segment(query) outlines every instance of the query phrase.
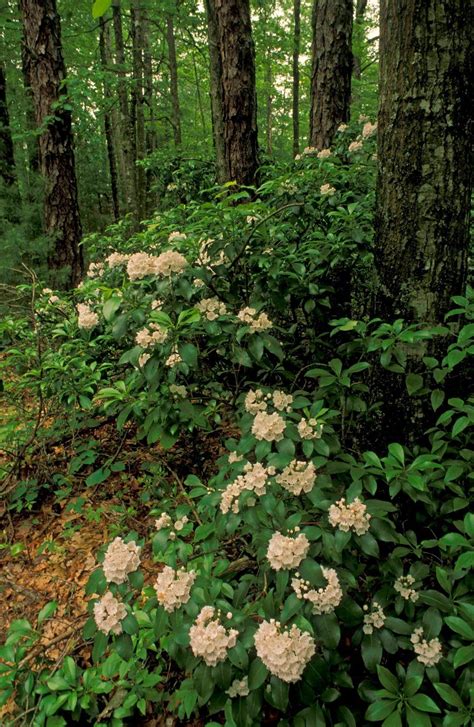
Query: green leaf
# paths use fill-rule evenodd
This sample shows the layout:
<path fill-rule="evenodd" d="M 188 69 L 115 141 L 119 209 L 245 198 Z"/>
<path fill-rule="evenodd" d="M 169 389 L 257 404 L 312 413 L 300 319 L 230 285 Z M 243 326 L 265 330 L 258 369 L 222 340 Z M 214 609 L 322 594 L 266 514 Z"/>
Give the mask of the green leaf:
<path fill-rule="evenodd" d="M 92 486 L 100 484 L 108 478 L 111 472 L 111 470 L 107 467 L 103 468 L 100 468 L 92 473 L 86 478 L 85 482 L 87 486 Z"/>
<path fill-rule="evenodd" d="M 85 595 L 91 595 L 95 593 L 102 595 L 105 591 L 107 587 L 107 582 L 102 568 L 97 568 L 91 575 L 88 580 L 85 590 Z"/>
<path fill-rule="evenodd" d="M 392 693 L 397 694 L 399 690 L 399 684 L 398 680 L 389 670 L 384 667 L 377 665 L 377 674 L 381 683 L 388 691 Z"/>
<path fill-rule="evenodd" d="M 434 389 L 431 394 L 431 404 L 434 411 L 437 411 L 444 401 L 445 395 L 443 391 L 439 389 Z"/>
<path fill-rule="evenodd" d="M 474 641 L 474 628 L 470 626 L 467 622 L 460 618 L 455 616 L 445 617 L 445 623 L 450 627 L 452 631 L 471 641 Z"/>
<path fill-rule="evenodd" d="M 133 652 L 133 644 L 130 635 L 126 634 L 122 634 L 114 641 L 114 648 L 119 655 L 122 659 L 127 660 L 131 659 Z"/>
<path fill-rule="evenodd" d="M 112 0 L 95 0 L 92 9 L 92 18 L 97 19 L 105 14 L 111 5 Z"/>
<path fill-rule="evenodd" d="M 469 663 L 474 660 L 474 645 L 467 646 L 461 647 L 456 650 L 453 661 L 453 665 L 455 669 L 459 668 L 459 667 Z"/>
<path fill-rule="evenodd" d="M 396 708 L 397 700 L 381 700 L 371 704 L 367 710 L 365 714 L 365 718 L 369 721 L 377 722 L 381 721 L 390 715 Z"/>
<path fill-rule="evenodd" d="M 51 617 L 55 612 L 58 606 L 58 601 L 51 601 L 44 606 L 40 611 L 37 618 L 38 625 L 42 624 L 45 620 Z"/>
<path fill-rule="evenodd" d="M 410 706 L 414 708 L 423 712 L 427 712 L 440 713 L 441 711 L 432 699 L 427 695 L 418 693 L 408 699 Z"/>
<path fill-rule="evenodd" d="M 313 621 L 316 633 L 324 645 L 329 649 L 336 649 L 339 643 L 341 635 L 339 624 L 336 615 L 333 613 L 314 617 Z"/>
<path fill-rule="evenodd" d="M 462 699 L 459 695 L 452 687 L 447 684 L 441 683 L 434 683 L 433 685 L 435 689 L 442 698 L 446 703 L 452 706 L 463 708 L 464 706 Z"/>
<path fill-rule="evenodd" d="M 405 460 L 403 447 L 397 443 L 391 443 L 388 447 L 389 452 L 400 464 L 404 465 Z"/>
<path fill-rule="evenodd" d="M 123 630 L 126 634 L 137 634 L 139 629 L 137 620 L 132 614 L 128 614 L 121 622 Z"/>
<path fill-rule="evenodd" d="M 402 721 L 399 711 L 394 711 L 391 715 L 386 718 L 382 724 L 382 727 L 402 727 Z"/>
<path fill-rule="evenodd" d="M 252 691 L 259 688 L 265 681 L 269 673 L 267 668 L 259 658 L 255 658 L 250 666 L 248 678 L 249 689 Z"/>
<path fill-rule="evenodd" d="M 104 318 L 108 323 L 112 319 L 117 310 L 119 309 L 122 302 L 122 298 L 113 296 L 106 301 L 103 306 L 102 310 Z"/>
<path fill-rule="evenodd" d="M 370 671 L 375 671 L 382 658 L 382 646 L 379 638 L 376 634 L 369 635 L 365 634 L 362 641 L 361 650 L 362 658 L 366 667 Z"/>
<path fill-rule="evenodd" d="M 456 421 L 452 429 L 452 436 L 455 437 L 459 434 L 468 426 L 469 426 L 470 422 L 469 418 L 466 416 L 462 416 Z"/>
<path fill-rule="evenodd" d="M 405 382 L 407 390 L 409 395 L 411 396 L 418 391 L 423 387 L 423 377 L 418 374 L 411 373 L 406 376 Z"/>

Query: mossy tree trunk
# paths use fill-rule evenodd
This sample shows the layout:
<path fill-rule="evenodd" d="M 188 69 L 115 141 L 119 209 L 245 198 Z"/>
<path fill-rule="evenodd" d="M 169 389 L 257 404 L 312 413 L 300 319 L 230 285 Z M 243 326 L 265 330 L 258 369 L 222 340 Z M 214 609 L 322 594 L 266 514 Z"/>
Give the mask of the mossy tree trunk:
<path fill-rule="evenodd" d="M 310 132 L 309 141 L 310 145 L 319 149 L 329 148 L 339 124 L 349 121 L 350 112 L 351 80 L 353 65 L 352 44 L 353 0 L 314 0 L 312 20 L 313 31 L 312 52 L 311 100 L 310 109 Z"/>
<path fill-rule="evenodd" d="M 386 318 L 404 317 L 407 321 L 442 322 L 451 305 L 450 298 L 465 291 L 468 248 L 468 226 L 472 176 L 471 168 L 472 128 L 469 103 L 472 96 L 472 58 L 470 50 L 469 0 L 384 0 L 381 4 L 380 31 L 380 102 L 378 122 L 379 168 L 377 191 L 375 260 L 380 282 L 375 313 Z"/>
<path fill-rule="evenodd" d="M 214 0 L 216 14 L 219 48 L 222 72 L 222 99 L 226 180 L 236 182 L 241 185 L 252 185 L 256 183 L 258 163 L 257 154 L 256 90 L 255 81 L 255 54 L 251 28 L 249 0 Z"/>
<path fill-rule="evenodd" d="M 42 174 L 45 182 L 44 205 L 44 221 L 45 231 L 51 238 L 53 243 L 48 259 L 50 269 L 68 269 L 67 280 L 69 285 L 77 284 L 83 272 L 83 259 L 82 248 L 79 244 L 82 232 L 79 212 L 70 107 L 67 102 L 67 91 L 64 84 L 66 72 L 62 54 L 60 24 L 55 0 L 20 0 L 24 30 L 26 74 L 29 79 L 34 101 L 36 122 L 42 131 L 39 142 Z"/>

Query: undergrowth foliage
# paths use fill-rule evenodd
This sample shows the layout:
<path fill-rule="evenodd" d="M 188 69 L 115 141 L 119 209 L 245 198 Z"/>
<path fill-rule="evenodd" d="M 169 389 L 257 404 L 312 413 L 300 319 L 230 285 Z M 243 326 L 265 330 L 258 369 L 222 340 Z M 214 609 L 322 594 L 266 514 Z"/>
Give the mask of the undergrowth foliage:
<path fill-rule="evenodd" d="M 191 473 L 150 508 L 155 524 L 144 540 L 135 532 L 120 533 L 101 553 L 86 590 L 91 603 L 83 638 L 93 641 L 93 665 L 85 668 L 68 656 L 54 668 L 38 655 L 35 671 L 27 658 L 50 611 L 40 614 L 37 629 L 24 620 L 13 623 L 1 651 L 0 684 L 5 702 L 12 694 L 23 710 L 35 706 L 34 725 L 107 724 L 118 726 L 158 708 L 183 721 L 199 714 L 210 726 L 251 727 L 267 719 L 282 725 L 357 725 L 375 721 L 387 726 L 471 725 L 474 616 L 471 567 L 474 561 L 474 517 L 469 511 L 473 453 L 469 443 L 474 419 L 473 399 L 449 398 L 449 383 L 461 373 L 474 349 L 474 296 L 458 297 L 443 328 L 364 318 L 363 309 L 372 292 L 370 237 L 374 162 L 373 127 L 366 118 L 357 129 L 341 128 L 333 151 L 307 150 L 289 171 L 264 183 L 255 201 L 247 191 L 220 190 L 214 201 L 174 207 L 148 222 L 145 231 L 127 238 L 121 223 L 87 241 L 93 256 L 86 279 L 70 298 L 43 289 L 34 308 L 44 337 L 50 339 L 37 370 L 29 373 L 43 393 L 82 413 L 100 405 L 122 431 L 133 424 L 144 447 L 172 448 L 179 439 L 222 426 L 223 446 L 208 480 Z M 394 441 L 384 453 L 365 446 L 377 415 L 370 379 L 380 365 L 405 379 L 408 394 L 433 411 L 433 426 L 408 448 Z M 35 353 L 30 328 L 3 326 L 10 351 L 3 364 L 24 370 Z M 426 350 L 420 371 L 407 370 L 407 350 Z M 105 484 L 111 470 L 104 465 L 87 478 L 90 485 Z M 430 343 L 442 339 L 447 353 L 439 360 L 429 350 Z M 153 576 L 141 569 L 143 554 L 153 553 Z"/>

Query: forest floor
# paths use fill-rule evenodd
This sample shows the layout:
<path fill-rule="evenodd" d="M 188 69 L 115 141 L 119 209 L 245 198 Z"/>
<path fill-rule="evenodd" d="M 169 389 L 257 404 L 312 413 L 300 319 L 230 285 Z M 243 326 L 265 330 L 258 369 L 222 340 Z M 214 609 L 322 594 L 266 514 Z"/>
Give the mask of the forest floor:
<path fill-rule="evenodd" d="M 35 629 L 41 609 L 53 600 L 57 605 L 54 614 L 43 623 L 40 639 L 30 653 L 31 658 L 40 654 L 58 666 L 66 655 L 73 655 L 84 668 L 91 664 L 92 643 L 83 640 L 82 628 L 87 618 L 88 598 L 83 589 L 97 564 L 96 555 L 100 547 L 117 535 L 134 530 L 140 538 L 148 535 L 154 526 L 154 518 L 149 512 L 158 505 L 148 478 L 143 478 L 143 465 L 166 462 L 158 477 L 160 488 L 182 487 L 181 478 L 193 471 L 201 474 L 210 464 L 192 462 L 197 442 L 181 441 L 166 453 L 157 445 L 150 446 L 138 441 L 133 427 L 126 429 L 125 433 L 117 433 L 114 422 L 107 421 L 72 441 L 49 443 L 46 433 L 42 431 L 40 447 L 20 463 L 11 462 L 4 456 L 0 465 L 8 469 L 11 465 L 19 466 L 20 477 L 39 475 L 44 480 L 53 473 L 67 476 L 69 463 L 84 443 L 97 446 L 102 460 L 119 459 L 125 466 L 123 471 L 111 473 L 106 481 L 94 486 L 86 485 L 86 479 L 97 467 L 97 463 L 82 469 L 74 478 L 70 494 L 64 497 L 64 492 L 43 488 L 39 499 L 29 512 L 11 512 L 0 502 L 0 644 L 4 641 L 9 627 L 15 619 L 27 619 Z M 211 464 L 220 455 L 221 430 L 200 436 L 199 451 L 206 450 L 205 460 Z M 142 555 L 141 565 L 150 584 L 156 576 L 157 567 L 146 547 Z M 8 702 L 0 711 L 0 721 L 15 710 L 14 703 Z M 140 723 L 152 727 L 166 724 L 154 718 Z"/>

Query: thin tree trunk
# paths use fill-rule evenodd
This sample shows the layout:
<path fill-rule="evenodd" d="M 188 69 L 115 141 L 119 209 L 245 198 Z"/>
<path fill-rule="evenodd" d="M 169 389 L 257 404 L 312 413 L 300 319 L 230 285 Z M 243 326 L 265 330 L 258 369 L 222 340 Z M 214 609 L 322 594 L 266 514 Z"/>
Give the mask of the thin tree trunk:
<path fill-rule="evenodd" d="M 132 100 L 132 107 L 134 111 L 136 161 L 140 162 L 145 158 L 146 148 L 143 83 L 143 33 L 141 0 L 133 0 L 131 9 L 132 37 L 133 75 Z M 135 168 L 136 209 L 138 221 L 144 219 L 146 211 L 146 177 L 144 167 L 138 163 Z"/>
<path fill-rule="evenodd" d="M 31 190 L 32 182 L 31 175 L 40 172 L 40 162 L 39 139 L 35 133 L 36 129 L 36 121 L 33 96 L 31 88 L 31 81 L 29 77 L 29 65 L 26 58 L 27 55 L 24 26 L 22 25 L 21 63 L 22 67 L 23 84 L 25 89 L 26 105 L 25 118 L 28 134 L 26 144 L 27 144 L 28 168 L 28 189 Z"/>
<path fill-rule="evenodd" d="M 167 35 L 168 61 L 170 73 L 171 116 L 173 127 L 175 145 L 180 146 L 182 141 L 181 130 L 181 118 L 179 98 L 178 87 L 178 74 L 175 39 L 174 26 L 174 19 L 172 15 L 168 13 L 167 18 Z"/>
<path fill-rule="evenodd" d="M 299 142 L 299 80 L 300 76 L 299 71 L 299 60 L 301 32 L 301 0 L 294 0 L 294 25 L 293 48 L 292 66 L 293 70 L 293 79 L 292 83 L 293 87 L 292 104 L 293 138 L 293 156 L 298 155 L 300 147 Z"/>
<path fill-rule="evenodd" d="M 5 68 L 0 61 L 0 175 L 5 185 L 12 186 L 16 181 L 14 150 L 10 126 L 10 122 L 7 101 L 7 94 Z"/>
<path fill-rule="evenodd" d="M 146 148 L 147 154 L 152 153 L 157 147 L 157 142 L 155 125 L 153 78 L 152 57 L 149 39 L 148 26 L 148 19 L 145 11 L 143 14 L 143 39 L 144 43 L 143 56 L 144 90 L 144 98 L 145 108 L 147 112 L 148 122 L 146 125 Z"/>
<path fill-rule="evenodd" d="M 104 129 L 107 151 L 113 211 L 114 219 L 118 220 L 120 216 L 119 198 L 118 194 L 117 175 L 116 160 L 113 139 L 112 121 L 111 117 L 110 108 L 112 101 L 112 95 L 109 82 L 107 75 L 110 59 L 110 55 L 109 51 L 110 45 L 108 26 L 102 15 L 99 20 L 100 25 L 99 44 L 99 48 L 102 68 L 104 75 L 103 88 L 105 104 L 104 121 Z"/>
<path fill-rule="evenodd" d="M 82 232 L 79 213 L 70 110 L 64 107 L 62 100 L 67 94 L 64 82 L 66 74 L 61 45 L 60 21 L 55 0 L 20 0 L 25 36 L 25 60 L 33 94 L 37 125 L 43 129 L 40 139 L 41 170 L 45 181 L 44 212 L 45 231 L 53 240 L 53 246 L 48 259 L 49 266 L 54 269 L 69 268 L 68 283 L 75 286 L 83 273 L 83 259 L 82 248 L 79 244 Z"/>
<path fill-rule="evenodd" d="M 196 95 L 198 106 L 201 124 L 202 132 L 204 135 L 206 132 L 206 124 L 204 110 L 202 102 L 200 83 L 197 67 L 196 60 L 194 52 L 193 53 L 193 65 L 194 75 L 196 87 Z"/>
<path fill-rule="evenodd" d="M 360 22 L 363 20 L 367 6 L 368 2 L 368 0 L 357 0 L 356 10 L 356 14 L 355 16 L 356 22 Z"/>
<path fill-rule="evenodd" d="M 119 144 L 117 144 L 118 161 L 124 193 L 124 199 L 126 211 L 136 213 L 136 203 L 134 175 L 135 171 L 135 158 L 133 146 L 133 130 L 129 105 L 126 78 L 126 63 L 124 45 L 120 0 L 113 0 L 112 4 L 113 22 L 115 46 L 115 61 L 120 70 L 118 75 L 117 86 L 120 114 Z"/>
<path fill-rule="evenodd" d="M 272 69 L 270 52 L 269 51 L 267 56 L 266 77 L 267 94 L 266 105 L 266 150 L 268 155 L 272 156 L 272 125 L 273 121 L 272 116 L 273 106 L 272 83 Z"/>
<path fill-rule="evenodd" d="M 310 131 L 310 145 L 319 149 L 330 147 L 337 128 L 340 124 L 349 120 L 350 110 L 351 80 L 353 64 L 352 46 L 353 0 L 314 0 L 313 13 L 312 71 L 311 86 Z"/>
<path fill-rule="evenodd" d="M 258 163 L 257 158 L 258 141 L 257 136 L 255 75 L 255 55 L 251 27 L 249 0 L 214 0 L 216 13 L 219 48 L 222 72 L 222 84 L 224 143 L 227 180 L 244 185 L 252 185 L 256 183 Z"/>
<path fill-rule="evenodd" d="M 207 19 L 208 42 L 209 46 L 210 74 L 210 90 L 213 139 L 216 157 L 217 182 L 222 185 L 227 179 L 227 166 L 226 162 L 224 138 L 222 71 L 215 6 L 215 0 L 205 0 Z"/>

